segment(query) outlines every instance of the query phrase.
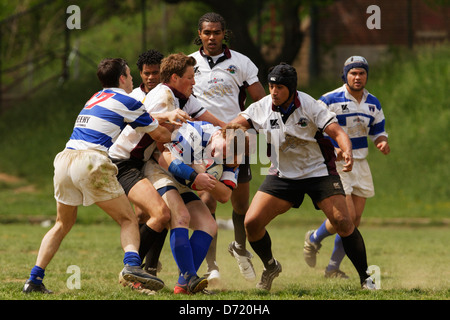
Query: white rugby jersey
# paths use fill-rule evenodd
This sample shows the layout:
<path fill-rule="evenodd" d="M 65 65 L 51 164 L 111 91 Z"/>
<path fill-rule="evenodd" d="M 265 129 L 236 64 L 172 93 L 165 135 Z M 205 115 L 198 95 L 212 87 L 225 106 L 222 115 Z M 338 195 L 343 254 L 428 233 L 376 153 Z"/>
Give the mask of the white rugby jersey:
<path fill-rule="evenodd" d="M 217 131 L 221 130 L 221 128 L 205 121 L 189 121 L 173 132 L 171 143 L 166 143 L 165 145 L 176 159 L 181 160 L 184 164 L 204 163 L 200 160 L 207 159 L 212 159 L 211 152 L 207 147 L 211 140 L 211 138 Z M 232 189 L 234 189 L 237 185 L 237 180 L 239 169 L 234 169 L 223 164 L 223 174 L 219 180 Z M 185 180 L 175 176 L 180 183 L 185 184 Z"/>
<path fill-rule="evenodd" d="M 141 86 L 135 88 L 129 95 L 135 99 L 139 101 L 143 102 L 147 94 L 143 89 L 144 85 L 144 84 L 139 85 Z"/>
<path fill-rule="evenodd" d="M 267 142 L 271 145 L 269 155 L 272 165 L 270 173 L 283 178 L 298 180 L 307 178 L 331 175 L 337 175 L 335 160 L 336 156 L 332 142 L 323 136 L 323 131 L 328 125 L 337 121 L 335 114 L 331 112 L 306 93 L 298 91 L 292 107 L 292 113 L 285 116 L 280 112 L 278 107 L 274 106 L 270 95 L 252 104 L 244 111 L 240 115 L 247 119 L 255 130 L 266 135 Z"/>
<path fill-rule="evenodd" d="M 368 136 L 373 142 L 380 136 L 388 136 L 385 130 L 385 117 L 379 101 L 376 97 L 364 89 L 363 97 L 360 104 L 348 91 L 345 84 L 333 91 L 327 93 L 320 97 L 319 102 L 336 114 L 340 125 L 348 135 L 352 143 L 353 149 L 353 154 L 355 159 L 363 159 L 367 157 L 368 153 Z M 330 138 L 334 146 L 338 148 L 338 144 L 334 140 Z"/>
<path fill-rule="evenodd" d="M 258 78 L 258 68 L 249 58 L 242 54 L 229 49 L 224 44 L 224 53 L 214 62 L 214 58 L 204 55 L 201 47 L 199 51 L 190 54 L 196 59 L 197 63 L 195 67 L 195 78 L 194 93 L 204 107 L 211 113 L 218 118 L 227 123 L 234 119 L 240 111 L 244 110 L 246 95 L 245 88 L 259 81 Z"/>
<path fill-rule="evenodd" d="M 127 124 L 132 128 L 143 135 L 147 132 L 151 132 L 158 127 L 158 121 L 152 118 L 145 110 L 142 103 L 130 97 L 123 89 L 117 88 L 106 88 L 93 95 L 84 107 L 78 116 L 75 123 L 72 135 L 66 145 L 66 148 L 78 150 L 84 150 L 91 149 L 107 152 Z"/>
<path fill-rule="evenodd" d="M 206 111 L 192 94 L 188 99 L 174 89 L 164 84 L 159 84 L 146 95 L 144 102 L 144 107 L 147 112 L 151 114 L 161 113 L 171 111 L 179 108 L 187 112 L 193 118 L 200 116 Z M 145 161 L 149 160 L 151 155 L 156 147 L 156 143 L 152 140 L 150 136 L 141 133 L 129 127 L 126 127 L 115 143 L 110 149 L 109 154 L 111 158 L 120 160 L 133 158 Z"/>

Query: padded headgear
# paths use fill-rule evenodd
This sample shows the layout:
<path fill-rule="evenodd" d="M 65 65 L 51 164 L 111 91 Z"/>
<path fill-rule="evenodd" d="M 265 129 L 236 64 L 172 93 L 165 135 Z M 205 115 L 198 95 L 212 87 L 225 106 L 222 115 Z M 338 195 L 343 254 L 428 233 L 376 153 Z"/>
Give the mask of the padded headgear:
<path fill-rule="evenodd" d="M 289 91 L 289 97 L 291 97 L 293 93 L 297 90 L 297 73 L 295 68 L 283 62 L 278 65 L 273 67 L 269 70 L 268 79 L 268 83 L 281 84 L 287 87 Z"/>
<path fill-rule="evenodd" d="M 369 72 L 369 66 L 367 61 L 364 57 L 360 56 L 351 56 L 346 60 L 344 64 L 343 71 L 342 79 L 346 84 L 347 82 L 347 75 L 350 70 L 354 68 L 362 68 L 366 70 L 367 76 Z"/>

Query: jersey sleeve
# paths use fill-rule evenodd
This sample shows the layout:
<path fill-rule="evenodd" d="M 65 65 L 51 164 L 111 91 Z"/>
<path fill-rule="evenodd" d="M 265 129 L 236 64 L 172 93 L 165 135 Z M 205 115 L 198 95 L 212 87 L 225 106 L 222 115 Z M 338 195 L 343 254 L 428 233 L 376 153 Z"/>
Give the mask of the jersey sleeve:
<path fill-rule="evenodd" d="M 380 102 L 375 97 L 371 96 L 368 98 L 368 102 L 369 101 L 375 105 L 376 111 L 374 118 L 372 122 L 369 127 L 369 131 L 368 135 L 371 140 L 375 142 L 376 139 L 381 136 L 388 136 L 387 132 L 385 130 L 385 118 L 383 110 L 382 110 Z"/>
<path fill-rule="evenodd" d="M 239 171 L 239 167 L 235 168 L 229 167 L 225 165 L 223 165 L 223 171 L 222 176 L 219 180 L 232 190 L 234 190 L 237 186 L 238 182 L 237 182 Z"/>
<path fill-rule="evenodd" d="M 265 128 L 267 120 L 269 113 L 267 108 L 271 108 L 271 99 L 270 95 L 250 105 L 246 110 L 242 111 L 239 115 L 243 116 L 251 125 L 256 131 L 258 131 Z"/>
<path fill-rule="evenodd" d="M 246 61 L 244 64 L 246 68 L 245 69 L 242 80 L 243 83 L 247 83 L 249 86 L 259 81 L 258 75 L 258 71 L 259 71 L 257 67 L 250 59 L 246 57 Z"/>

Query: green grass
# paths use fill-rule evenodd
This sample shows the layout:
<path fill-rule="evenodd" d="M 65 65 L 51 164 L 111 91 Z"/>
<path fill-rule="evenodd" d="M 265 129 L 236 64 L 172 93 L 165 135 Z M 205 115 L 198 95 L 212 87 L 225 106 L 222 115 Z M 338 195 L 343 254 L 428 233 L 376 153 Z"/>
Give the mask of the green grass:
<path fill-rule="evenodd" d="M 236 262 L 227 252 L 227 246 L 234 236 L 231 230 L 219 230 L 218 258 L 222 279 L 220 286 L 213 288 L 217 293 L 211 296 L 198 294 L 190 297 L 174 295 L 172 291 L 177 278 L 177 270 L 167 240 L 161 256 L 163 269 L 159 275 L 166 283 L 166 288 L 151 296 L 143 295 L 119 285 L 117 279 L 122 266 L 123 255 L 119 240 L 119 227 L 112 223 L 89 225 L 75 225 L 46 271 L 45 285 L 56 292 L 53 296 L 23 295 L 21 289 L 34 263 L 41 238 L 49 228 L 36 225 L 13 224 L 0 226 L 0 264 L 3 270 L 0 276 L 0 300 L 32 300 L 36 299 L 53 300 L 176 300 L 180 299 L 199 300 L 344 300 L 441 300 L 450 298 L 450 269 L 450 253 L 447 245 L 450 241 L 450 234 L 447 227 L 428 226 L 419 228 L 385 226 L 367 223 L 360 227 L 367 246 L 369 264 L 379 266 L 381 274 L 381 290 L 374 292 L 360 291 L 356 272 L 348 259 L 343 260 L 342 268 L 350 276 L 350 280 L 324 279 L 323 272 L 332 250 L 333 238 L 327 238 L 319 255 L 316 269 L 309 268 L 303 260 L 302 251 L 304 232 L 320 223 L 319 217 L 304 217 L 297 209 L 280 217 L 268 228 L 272 238 L 274 255 L 282 264 L 283 272 L 275 279 L 270 293 L 258 291 L 255 287 L 256 282 L 247 282 L 240 276 Z M 70 275 L 67 271 L 69 265 L 77 265 L 81 271 L 81 289 L 67 289 L 66 282 Z M 262 269 L 261 261 L 256 256 L 253 261 L 259 279 Z M 200 274 L 205 271 L 204 263 L 200 269 Z"/>

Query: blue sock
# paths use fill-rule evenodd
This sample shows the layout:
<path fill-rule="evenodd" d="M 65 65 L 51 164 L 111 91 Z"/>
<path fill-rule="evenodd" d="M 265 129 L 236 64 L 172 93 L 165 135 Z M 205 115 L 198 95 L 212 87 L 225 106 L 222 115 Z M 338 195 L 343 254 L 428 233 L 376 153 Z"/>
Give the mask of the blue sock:
<path fill-rule="evenodd" d="M 337 234 L 335 238 L 334 248 L 328 265 L 327 268 L 328 271 L 334 270 L 338 270 L 342 261 L 344 258 L 346 254 L 343 246 L 341 237 Z"/>
<path fill-rule="evenodd" d="M 326 237 L 331 235 L 326 228 L 326 221 L 328 220 L 325 220 L 322 224 L 310 237 L 310 241 L 314 243 L 319 243 Z"/>
<path fill-rule="evenodd" d="M 140 266 L 142 262 L 142 261 L 138 253 L 130 251 L 125 253 L 123 261 L 124 265 L 135 266 Z"/>
<path fill-rule="evenodd" d="M 194 264 L 193 254 L 189 239 L 189 233 L 188 229 L 184 228 L 176 228 L 171 230 L 170 237 L 170 244 L 173 256 L 177 264 L 181 274 L 178 281 L 180 285 L 186 284 L 189 279 L 191 275 L 196 275 L 196 270 Z"/>
<path fill-rule="evenodd" d="M 205 232 L 200 230 L 195 230 L 190 239 L 190 243 L 192 250 L 194 265 L 196 271 L 199 269 L 202 263 L 205 258 L 210 246 L 211 242 L 213 238 L 209 234 Z"/>
<path fill-rule="evenodd" d="M 33 282 L 35 284 L 40 285 L 42 282 L 45 275 L 45 270 L 36 265 L 31 269 L 30 276 L 29 280 Z"/>

